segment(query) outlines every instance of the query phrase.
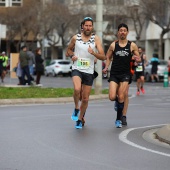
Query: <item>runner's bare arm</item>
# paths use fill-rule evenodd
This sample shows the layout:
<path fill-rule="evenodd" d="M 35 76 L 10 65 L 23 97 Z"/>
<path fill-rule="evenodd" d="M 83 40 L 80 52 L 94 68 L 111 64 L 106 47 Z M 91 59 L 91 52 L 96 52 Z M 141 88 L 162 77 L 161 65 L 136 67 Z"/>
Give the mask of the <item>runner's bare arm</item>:
<path fill-rule="evenodd" d="M 132 59 L 133 60 L 135 60 L 137 62 L 141 62 L 141 59 L 139 54 L 137 45 L 136 44 L 132 42 L 131 46 L 131 50 L 133 54 Z"/>
<path fill-rule="evenodd" d="M 74 51 L 76 39 L 76 37 L 78 36 L 74 35 L 71 40 L 67 48 L 66 53 L 66 57 L 70 57 L 72 60 L 73 61 L 77 60 L 77 58 L 78 57 L 74 56 Z"/>
<path fill-rule="evenodd" d="M 76 39 L 76 35 L 74 35 L 71 39 L 66 51 L 66 56 L 68 56 L 68 57 L 72 55 L 74 55 L 74 50 Z"/>
<path fill-rule="evenodd" d="M 146 55 L 144 53 L 143 57 L 144 61 L 144 66 L 146 67 L 148 65 L 148 61 Z"/>
<path fill-rule="evenodd" d="M 105 67 L 103 71 L 104 72 L 108 70 L 110 64 L 113 59 L 113 52 L 115 48 L 115 42 L 113 42 L 110 46 L 106 54 L 106 62 Z"/>
<path fill-rule="evenodd" d="M 94 52 L 93 50 L 89 48 L 88 51 L 90 53 L 98 59 L 102 60 L 106 60 L 106 57 L 103 49 L 102 44 L 99 37 L 97 36 L 95 36 L 95 41 L 96 47 L 98 51 L 99 52 Z"/>

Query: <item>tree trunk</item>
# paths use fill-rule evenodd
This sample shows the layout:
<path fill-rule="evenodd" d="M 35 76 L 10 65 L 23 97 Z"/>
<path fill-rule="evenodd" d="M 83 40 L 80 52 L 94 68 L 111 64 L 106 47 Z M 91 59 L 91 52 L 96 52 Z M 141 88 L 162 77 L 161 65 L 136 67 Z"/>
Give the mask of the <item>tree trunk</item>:
<path fill-rule="evenodd" d="M 55 46 L 51 46 L 51 59 L 58 59 L 58 52 L 56 47 Z"/>
<path fill-rule="evenodd" d="M 158 46 L 159 52 L 158 51 L 159 55 L 159 59 L 163 59 L 164 58 L 163 53 L 163 35 L 165 34 L 161 33 Z"/>

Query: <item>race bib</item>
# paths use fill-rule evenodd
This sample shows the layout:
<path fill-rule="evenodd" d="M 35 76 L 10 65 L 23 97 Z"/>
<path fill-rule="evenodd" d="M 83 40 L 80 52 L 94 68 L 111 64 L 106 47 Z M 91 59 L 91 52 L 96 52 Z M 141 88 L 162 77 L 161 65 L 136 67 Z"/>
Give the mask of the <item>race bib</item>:
<path fill-rule="evenodd" d="M 141 66 L 137 66 L 136 68 L 136 72 L 142 72 L 143 71 L 143 67 Z"/>
<path fill-rule="evenodd" d="M 90 66 L 90 59 L 86 58 L 78 58 L 77 63 L 77 67 L 81 69 L 88 69 Z"/>

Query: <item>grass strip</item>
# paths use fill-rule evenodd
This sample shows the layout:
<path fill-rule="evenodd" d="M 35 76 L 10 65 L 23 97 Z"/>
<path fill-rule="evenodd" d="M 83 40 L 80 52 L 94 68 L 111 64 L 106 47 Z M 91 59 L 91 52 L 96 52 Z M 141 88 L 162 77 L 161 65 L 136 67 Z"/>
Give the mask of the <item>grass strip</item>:
<path fill-rule="evenodd" d="M 31 87 L 0 87 L 0 99 L 14 99 L 31 98 L 52 98 L 65 97 L 69 97 L 73 96 L 73 88 L 49 88 Z M 104 89 L 103 91 L 102 89 L 102 94 L 108 94 L 108 89 Z M 91 94 L 92 95 L 94 95 L 94 89 L 92 89 Z"/>

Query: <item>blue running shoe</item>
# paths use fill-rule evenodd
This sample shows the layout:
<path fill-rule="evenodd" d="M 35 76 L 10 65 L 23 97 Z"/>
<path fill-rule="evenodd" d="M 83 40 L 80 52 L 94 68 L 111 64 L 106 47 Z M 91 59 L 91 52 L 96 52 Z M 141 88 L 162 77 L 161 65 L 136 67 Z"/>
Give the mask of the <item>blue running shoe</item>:
<path fill-rule="evenodd" d="M 120 120 L 116 120 L 115 123 L 116 128 L 121 128 L 122 126 L 122 121 Z"/>
<path fill-rule="evenodd" d="M 118 102 L 116 101 L 115 100 L 114 106 L 114 110 L 117 111 L 118 106 Z"/>
<path fill-rule="evenodd" d="M 72 114 L 71 119 L 74 121 L 78 121 L 78 118 L 80 111 L 75 109 Z"/>
<path fill-rule="evenodd" d="M 82 129 L 82 122 L 83 121 L 80 120 L 76 121 L 76 123 L 75 128 L 78 129 Z"/>

